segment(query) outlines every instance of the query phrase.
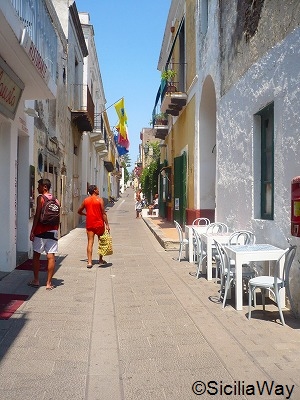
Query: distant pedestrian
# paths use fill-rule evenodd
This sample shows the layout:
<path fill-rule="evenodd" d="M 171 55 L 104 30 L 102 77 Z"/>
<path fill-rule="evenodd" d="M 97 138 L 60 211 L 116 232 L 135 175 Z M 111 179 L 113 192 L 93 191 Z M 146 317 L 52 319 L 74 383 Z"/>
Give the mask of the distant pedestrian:
<path fill-rule="evenodd" d="M 142 200 L 140 194 L 140 190 L 138 190 L 136 194 L 135 201 L 136 218 L 140 218 L 139 217 L 142 211 Z"/>
<path fill-rule="evenodd" d="M 44 202 L 46 201 L 43 197 L 43 195 L 52 200 L 52 195 L 49 191 L 51 187 L 51 183 L 49 179 L 40 179 L 38 182 L 38 192 L 39 194 L 36 201 L 36 210 L 30 235 L 30 239 L 33 243 L 33 269 L 34 279 L 27 284 L 31 287 L 38 288 L 40 284 L 39 280 L 40 258 L 41 253 L 46 253 L 47 257 L 47 263 L 48 269 L 47 273 L 46 290 L 51 290 L 55 287 L 52 284 L 52 278 L 54 274 L 55 264 L 55 255 L 58 251 L 58 232 L 59 224 L 53 225 L 41 224 L 40 218 Z M 58 207 L 60 203 L 56 200 Z"/>
<path fill-rule="evenodd" d="M 87 245 L 87 255 L 88 261 L 87 268 L 92 268 L 92 254 L 95 234 L 99 237 L 103 235 L 106 228 L 109 232 L 110 230 L 106 213 L 103 199 L 99 195 L 99 190 L 96 185 L 90 185 L 88 189 L 89 196 L 85 198 L 78 210 L 78 214 L 86 216 L 86 229 L 88 242 Z M 99 265 L 107 264 L 102 255 L 99 255 Z"/>
<path fill-rule="evenodd" d="M 152 215 L 154 209 L 158 209 L 159 207 L 159 202 L 158 204 L 159 199 L 159 195 L 157 194 L 155 194 L 153 202 L 150 206 L 149 204 L 148 210 L 149 208 L 149 215 Z"/>

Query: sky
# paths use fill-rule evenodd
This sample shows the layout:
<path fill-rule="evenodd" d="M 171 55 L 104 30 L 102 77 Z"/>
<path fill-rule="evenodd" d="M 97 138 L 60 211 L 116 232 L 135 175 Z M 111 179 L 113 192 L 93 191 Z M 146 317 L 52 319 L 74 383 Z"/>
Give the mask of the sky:
<path fill-rule="evenodd" d="M 157 92 L 160 84 L 160 73 L 157 68 L 160 52 L 171 0 L 75 0 L 78 12 L 88 12 L 90 16 L 90 22 L 94 28 L 95 40 L 99 65 L 103 83 L 107 108 L 124 96 L 126 114 L 128 119 L 128 134 L 130 143 L 129 154 L 132 170 L 139 154 L 140 134 L 143 128 L 150 128 L 150 122 Z M 119 121 L 113 105 L 107 111 L 111 127 L 115 126 Z"/>

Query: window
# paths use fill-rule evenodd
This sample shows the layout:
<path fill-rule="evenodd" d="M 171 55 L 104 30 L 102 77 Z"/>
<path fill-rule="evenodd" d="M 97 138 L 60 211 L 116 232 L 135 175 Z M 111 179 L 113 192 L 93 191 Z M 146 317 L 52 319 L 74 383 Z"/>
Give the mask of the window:
<path fill-rule="evenodd" d="M 208 27 L 208 0 L 202 0 L 201 3 L 200 17 L 201 19 L 201 32 L 204 36 L 206 34 Z"/>
<path fill-rule="evenodd" d="M 261 219 L 272 220 L 274 216 L 274 103 L 271 103 L 257 114 L 260 118 L 260 132 L 261 136 L 260 140 L 261 144 L 261 192 L 261 205 L 260 209 Z"/>

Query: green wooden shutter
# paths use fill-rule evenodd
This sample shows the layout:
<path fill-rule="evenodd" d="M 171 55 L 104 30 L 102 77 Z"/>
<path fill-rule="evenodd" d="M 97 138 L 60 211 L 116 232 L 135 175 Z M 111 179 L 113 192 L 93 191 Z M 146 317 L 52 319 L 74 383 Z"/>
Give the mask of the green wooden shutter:
<path fill-rule="evenodd" d="M 184 151 L 181 156 L 174 158 L 174 219 L 180 223 L 181 225 L 185 224 L 186 220 L 186 168 L 187 164 L 186 159 L 186 154 Z"/>

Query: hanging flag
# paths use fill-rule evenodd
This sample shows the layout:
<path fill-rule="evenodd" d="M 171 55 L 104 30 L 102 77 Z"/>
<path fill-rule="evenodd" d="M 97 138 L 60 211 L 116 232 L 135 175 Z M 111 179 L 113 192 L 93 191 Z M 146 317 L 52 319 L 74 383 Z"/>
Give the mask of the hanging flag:
<path fill-rule="evenodd" d="M 126 149 L 130 148 L 129 147 L 129 143 L 127 131 L 127 116 L 125 111 L 124 102 L 124 97 L 115 104 L 115 109 L 117 113 L 119 119 L 119 123 L 117 124 L 116 129 L 118 132 L 118 144 Z"/>
<path fill-rule="evenodd" d="M 118 135 L 114 135 L 114 138 L 117 149 L 119 156 L 125 155 L 125 154 L 129 153 L 129 150 L 128 150 L 124 147 L 118 144 Z"/>

